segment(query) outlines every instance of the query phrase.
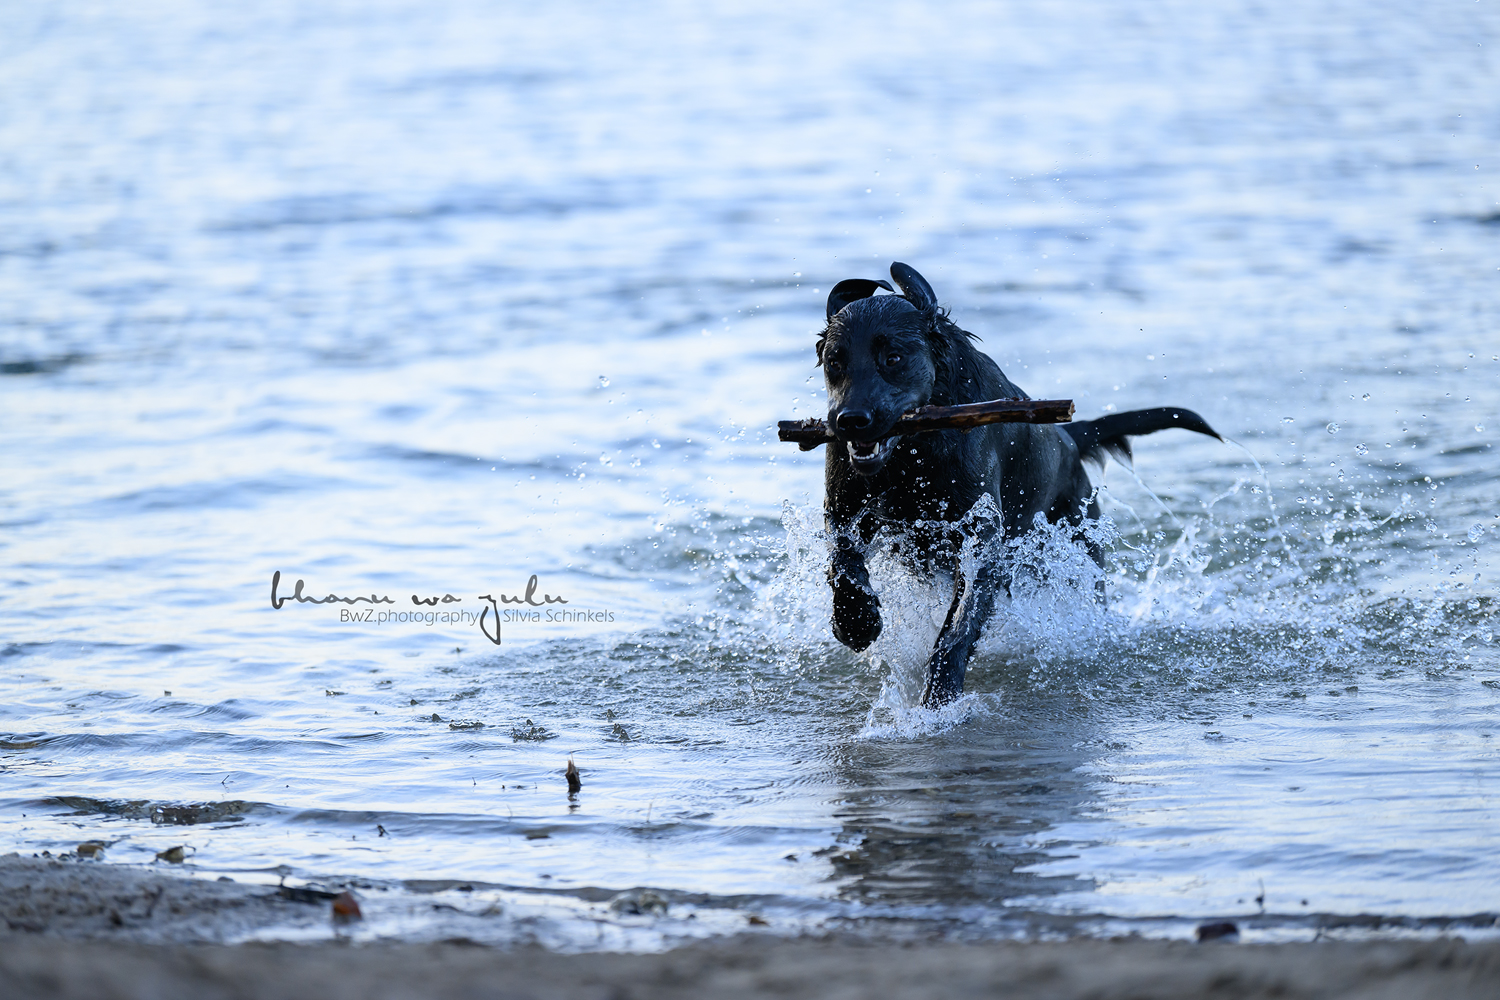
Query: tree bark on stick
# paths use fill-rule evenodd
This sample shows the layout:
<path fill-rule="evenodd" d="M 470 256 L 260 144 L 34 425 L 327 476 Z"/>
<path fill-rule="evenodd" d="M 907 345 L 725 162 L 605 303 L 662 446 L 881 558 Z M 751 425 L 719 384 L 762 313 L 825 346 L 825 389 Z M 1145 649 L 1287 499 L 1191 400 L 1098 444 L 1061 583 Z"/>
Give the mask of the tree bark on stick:
<path fill-rule="evenodd" d="M 900 418 L 882 438 L 937 430 L 954 429 L 969 430 L 979 426 L 995 423 L 1063 423 L 1073 420 L 1074 408 L 1072 400 L 999 399 L 990 401 L 950 406 L 926 406 Z M 798 443 L 800 450 L 807 451 L 836 440 L 826 422 L 818 417 L 797 421 L 779 421 L 778 430 L 780 441 Z"/>

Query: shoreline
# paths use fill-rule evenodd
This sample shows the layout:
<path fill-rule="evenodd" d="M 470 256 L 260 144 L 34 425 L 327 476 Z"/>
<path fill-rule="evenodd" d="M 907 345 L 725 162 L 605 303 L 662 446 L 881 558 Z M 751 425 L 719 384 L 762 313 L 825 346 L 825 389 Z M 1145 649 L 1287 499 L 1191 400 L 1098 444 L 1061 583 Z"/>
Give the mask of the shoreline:
<path fill-rule="evenodd" d="M 1479 998 L 1500 994 L 1500 941 L 1442 937 L 1282 944 L 1200 943 L 1133 938 L 967 944 L 894 942 L 844 935 L 785 937 L 757 934 L 717 935 L 651 953 L 616 951 L 565 953 L 533 945 L 498 947 L 459 937 L 425 944 L 336 935 L 326 900 L 257 884 L 220 882 L 65 858 L 26 858 L 0 857 L 0 995 L 67 1000 L 190 996 L 197 1000 L 299 996 L 337 998 L 514 996 L 519 997 L 785 998 L 1006 996 L 1019 998 L 1262 997 Z M 254 940 L 255 933 L 273 930 L 279 940 Z"/>
<path fill-rule="evenodd" d="M 910 1000 L 941 997 L 1000 996 L 1029 1000 L 1160 998 L 1304 998 L 1353 997 L 1388 1000 L 1493 998 L 1500 982 L 1500 945 L 1454 941 L 1236 945 L 1136 940 L 886 947 L 833 941 L 730 938 L 654 954 L 594 953 L 569 956 L 533 947 L 510 951 L 456 944 L 351 944 L 139 945 L 12 936 L 0 938 L 0 981 L 7 996 L 63 1000 L 192 997 L 196 1000 L 314 996 L 330 1000 L 377 1000 L 384 997 L 670 998 L 861 998 L 879 996 Z"/>

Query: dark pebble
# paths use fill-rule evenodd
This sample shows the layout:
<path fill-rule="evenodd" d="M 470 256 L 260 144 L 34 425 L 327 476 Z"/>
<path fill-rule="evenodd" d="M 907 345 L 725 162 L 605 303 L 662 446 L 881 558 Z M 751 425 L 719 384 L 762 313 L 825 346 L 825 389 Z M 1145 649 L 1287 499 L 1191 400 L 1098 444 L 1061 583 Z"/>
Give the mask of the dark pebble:
<path fill-rule="evenodd" d="M 1239 938 L 1239 929 L 1235 923 L 1228 921 L 1219 922 L 1207 922 L 1199 925 L 1196 929 L 1196 937 L 1199 942 L 1223 940 L 1233 941 Z"/>

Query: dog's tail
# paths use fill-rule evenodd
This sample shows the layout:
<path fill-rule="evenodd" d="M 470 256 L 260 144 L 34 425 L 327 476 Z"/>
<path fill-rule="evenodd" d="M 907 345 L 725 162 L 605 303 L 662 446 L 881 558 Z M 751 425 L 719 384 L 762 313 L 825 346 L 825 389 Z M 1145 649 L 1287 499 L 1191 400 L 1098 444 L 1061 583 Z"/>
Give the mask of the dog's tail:
<path fill-rule="evenodd" d="M 1196 412 L 1177 407 L 1159 407 L 1113 414 L 1097 419 L 1080 421 L 1059 425 L 1075 442 L 1083 459 L 1097 464 L 1102 472 L 1106 454 L 1128 467 L 1133 463 L 1129 438 L 1171 428 L 1187 429 L 1223 441 L 1222 437 Z"/>

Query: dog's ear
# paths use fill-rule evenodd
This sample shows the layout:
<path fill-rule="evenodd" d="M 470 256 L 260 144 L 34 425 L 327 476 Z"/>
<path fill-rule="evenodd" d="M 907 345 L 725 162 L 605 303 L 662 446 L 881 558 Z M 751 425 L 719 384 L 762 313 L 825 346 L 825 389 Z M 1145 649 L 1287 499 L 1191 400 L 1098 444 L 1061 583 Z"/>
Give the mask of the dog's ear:
<path fill-rule="evenodd" d="M 854 301 L 872 296 L 877 288 L 883 288 L 889 291 L 894 291 L 891 285 L 883 280 L 859 279 L 846 279 L 835 284 L 828 295 L 826 317 L 829 321 L 843 308 Z"/>
<path fill-rule="evenodd" d="M 904 297 L 922 312 L 927 312 L 937 307 L 937 298 L 931 286 L 915 269 L 901 262 L 894 262 L 890 269 L 893 278 L 901 290 Z"/>

